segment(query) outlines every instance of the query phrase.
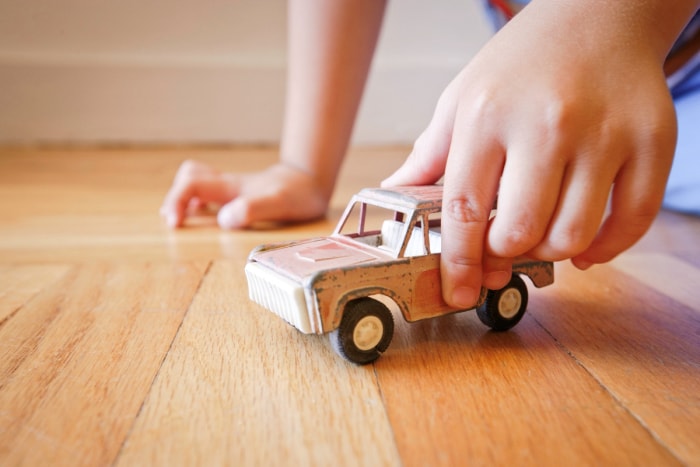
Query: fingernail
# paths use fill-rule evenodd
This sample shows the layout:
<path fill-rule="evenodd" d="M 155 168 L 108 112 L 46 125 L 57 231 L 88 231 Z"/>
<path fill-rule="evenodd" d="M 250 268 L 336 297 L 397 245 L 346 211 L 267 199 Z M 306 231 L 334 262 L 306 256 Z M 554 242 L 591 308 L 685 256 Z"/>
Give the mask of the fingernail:
<path fill-rule="evenodd" d="M 473 307 L 476 303 L 478 299 L 479 295 L 479 291 L 473 288 L 464 286 L 461 286 L 454 289 L 452 295 L 452 304 L 457 307 L 462 308 L 469 308 Z"/>
<path fill-rule="evenodd" d="M 590 268 L 594 263 L 588 261 L 582 260 L 577 260 L 573 262 L 576 267 L 581 270 L 584 271 Z"/>

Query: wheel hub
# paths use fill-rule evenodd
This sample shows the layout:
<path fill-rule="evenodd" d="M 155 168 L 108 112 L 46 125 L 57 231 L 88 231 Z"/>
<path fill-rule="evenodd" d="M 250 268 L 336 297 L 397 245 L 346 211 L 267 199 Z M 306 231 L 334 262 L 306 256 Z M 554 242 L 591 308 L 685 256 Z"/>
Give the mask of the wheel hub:
<path fill-rule="evenodd" d="M 511 288 L 503 292 L 498 303 L 498 311 L 501 316 L 508 319 L 514 317 L 518 312 L 521 306 L 522 300 L 520 292 L 516 288 Z"/>
<path fill-rule="evenodd" d="M 353 340 L 357 348 L 363 351 L 370 350 L 376 347 L 381 340 L 384 332 L 383 325 L 380 319 L 375 316 L 365 316 L 356 325 L 353 332 Z"/>

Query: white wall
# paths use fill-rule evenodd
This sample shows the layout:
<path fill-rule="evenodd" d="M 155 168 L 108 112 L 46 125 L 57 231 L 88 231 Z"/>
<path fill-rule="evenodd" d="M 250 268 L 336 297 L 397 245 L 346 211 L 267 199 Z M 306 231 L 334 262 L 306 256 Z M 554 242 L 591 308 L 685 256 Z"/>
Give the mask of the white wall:
<path fill-rule="evenodd" d="M 216 142 L 275 143 L 280 133 L 284 91 L 286 4 L 283 0 L 119 0 L 0 0 L 0 142 L 20 143 L 43 142 Z M 411 143 L 428 121 L 439 92 L 487 39 L 490 31 L 476 0 L 396 0 L 390 2 L 378 51 L 355 131 L 355 143 Z"/>

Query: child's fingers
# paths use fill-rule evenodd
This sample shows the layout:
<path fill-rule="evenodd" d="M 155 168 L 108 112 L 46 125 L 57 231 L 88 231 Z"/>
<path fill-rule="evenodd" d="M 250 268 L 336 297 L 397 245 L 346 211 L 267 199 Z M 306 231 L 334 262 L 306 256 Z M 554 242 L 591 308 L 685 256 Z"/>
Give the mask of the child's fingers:
<path fill-rule="evenodd" d="M 160 209 L 160 214 L 165 220 L 168 226 L 172 228 L 180 227 L 184 220 L 185 212 L 190 200 L 194 195 L 195 190 L 192 183 L 188 182 L 175 182 L 166 195 L 164 200 Z"/>
<path fill-rule="evenodd" d="M 189 159 L 182 162 L 175 176 L 176 180 L 180 178 L 189 178 L 209 176 L 217 175 L 219 172 L 207 164 L 195 160 Z"/>
<path fill-rule="evenodd" d="M 464 130 L 454 132 L 445 171 L 442 220 L 442 246 L 441 267 L 443 296 L 446 301 L 456 307 L 471 307 L 477 301 L 482 283 L 482 265 L 485 234 L 496 195 L 504 155 L 501 146 L 496 140 L 476 131 L 477 125 L 471 124 L 473 115 L 460 118 L 459 114 L 454 126 Z"/>
<path fill-rule="evenodd" d="M 303 188 L 296 195 L 274 190 L 254 193 L 245 193 L 220 208 L 217 219 L 219 226 L 224 229 L 237 229 L 250 227 L 257 223 L 268 222 L 281 223 L 289 221 L 307 221 L 319 218 L 325 211 L 325 204 L 320 198 L 303 193 Z"/>
<path fill-rule="evenodd" d="M 584 251 L 573 258 L 574 264 L 582 270 L 594 264 L 607 262 L 636 243 L 650 227 L 658 212 L 663 198 L 665 183 L 671 164 L 659 164 L 658 160 L 671 160 L 673 145 L 664 147 L 651 148 L 646 156 L 638 157 L 628 162 L 622 169 L 616 178 L 612 196 L 610 213 L 590 246 Z"/>
<path fill-rule="evenodd" d="M 487 235 L 487 250 L 493 255 L 512 258 L 526 253 L 539 244 L 545 236 L 548 225 L 555 211 L 566 164 L 564 158 L 560 157 L 563 144 L 555 144 L 546 145 L 515 145 L 508 148 L 505 165 L 499 188 L 497 213 Z"/>
<path fill-rule="evenodd" d="M 221 208 L 217 218 L 219 226 L 224 229 L 240 229 L 250 227 L 256 223 L 272 220 L 283 223 L 285 215 L 289 210 L 284 208 L 283 201 L 273 199 L 267 196 L 259 197 L 252 197 L 242 196 L 235 199 Z"/>
<path fill-rule="evenodd" d="M 447 157 L 447 153 L 449 148 L 449 138 L 446 145 L 441 141 L 438 140 L 440 131 L 431 124 L 419 137 L 416 141 L 413 149 L 403 164 L 391 175 L 382 182 L 382 186 L 421 185 L 426 185 L 435 183 L 442 177 Z"/>
<path fill-rule="evenodd" d="M 172 229 L 182 225 L 186 216 L 187 208 L 193 200 L 203 204 L 211 202 L 224 203 L 237 196 L 238 184 L 234 177 L 221 174 L 199 163 L 186 162 L 179 169 L 172 186 L 166 195 L 160 210 L 161 215 L 165 218 L 166 222 Z"/>
<path fill-rule="evenodd" d="M 430 124 L 417 140 L 412 152 L 404 164 L 382 184 L 388 186 L 436 183 L 444 173 L 442 224 L 442 247 L 441 260 L 442 290 L 445 301 L 457 307 L 470 308 L 477 302 L 482 284 L 482 257 L 485 234 L 494 200 L 501 168 L 502 152 L 499 144 L 476 131 L 479 110 L 467 105 L 469 111 L 459 119 L 457 113 L 459 76 L 441 96 Z M 499 274 L 510 269 L 510 264 L 492 261 L 488 264 L 494 268 L 488 282 L 495 285 L 501 282 Z"/>
<path fill-rule="evenodd" d="M 584 251 L 593 241 L 600 227 L 605 210 L 608 197 L 618 168 L 607 170 L 603 166 L 578 164 L 572 162 L 568 167 L 563 179 L 557 207 L 550 221 L 546 234 L 540 243 L 528 253 L 532 256 L 543 260 L 558 261 L 573 257 Z"/>
<path fill-rule="evenodd" d="M 485 253 L 482 261 L 483 273 L 483 287 L 493 290 L 497 290 L 506 286 L 510 280 L 512 275 L 512 267 L 513 259 L 493 256 Z"/>

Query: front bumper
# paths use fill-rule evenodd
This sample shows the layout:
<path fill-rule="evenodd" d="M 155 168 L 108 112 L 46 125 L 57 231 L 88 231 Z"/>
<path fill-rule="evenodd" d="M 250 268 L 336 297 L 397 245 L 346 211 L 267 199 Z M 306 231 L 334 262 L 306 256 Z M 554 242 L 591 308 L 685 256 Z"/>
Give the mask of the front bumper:
<path fill-rule="evenodd" d="M 245 267 L 250 299 L 271 311 L 304 333 L 313 333 L 302 285 L 257 262 L 249 262 Z"/>

